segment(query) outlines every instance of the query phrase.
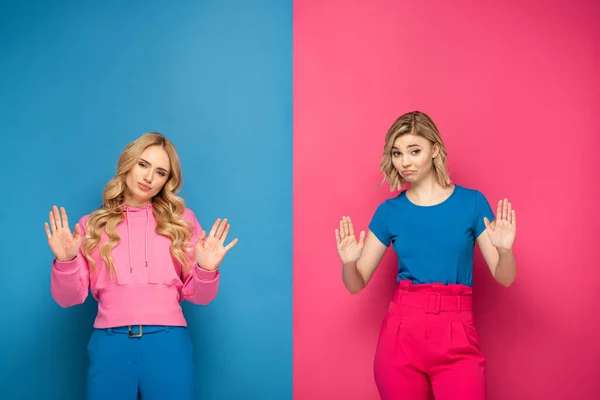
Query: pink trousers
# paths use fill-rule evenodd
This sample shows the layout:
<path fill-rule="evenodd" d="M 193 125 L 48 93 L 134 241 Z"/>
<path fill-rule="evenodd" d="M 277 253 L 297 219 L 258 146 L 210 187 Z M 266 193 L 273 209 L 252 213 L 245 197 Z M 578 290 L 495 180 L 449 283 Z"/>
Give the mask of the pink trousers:
<path fill-rule="evenodd" d="M 375 381 L 382 400 L 429 400 L 433 398 L 437 400 L 486 400 L 486 384 L 485 379 L 486 361 L 481 351 L 477 332 L 474 325 L 472 309 L 472 288 L 463 285 L 421 284 L 415 285 L 408 281 L 401 281 L 387 313 L 382 322 L 374 362 Z"/>

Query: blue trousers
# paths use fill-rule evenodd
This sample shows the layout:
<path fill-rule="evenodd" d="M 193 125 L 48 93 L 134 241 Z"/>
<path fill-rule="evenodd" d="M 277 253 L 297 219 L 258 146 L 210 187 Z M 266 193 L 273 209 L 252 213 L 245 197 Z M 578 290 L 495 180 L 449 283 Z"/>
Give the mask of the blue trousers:
<path fill-rule="evenodd" d="M 134 326 L 105 329 L 94 329 L 88 345 L 90 363 L 87 380 L 86 395 L 87 400 L 163 400 L 167 399 L 188 400 L 195 400 L 196 387 L 193 357 L 193 346 L 189 332 L 185 327 L 143 326 Z"/>

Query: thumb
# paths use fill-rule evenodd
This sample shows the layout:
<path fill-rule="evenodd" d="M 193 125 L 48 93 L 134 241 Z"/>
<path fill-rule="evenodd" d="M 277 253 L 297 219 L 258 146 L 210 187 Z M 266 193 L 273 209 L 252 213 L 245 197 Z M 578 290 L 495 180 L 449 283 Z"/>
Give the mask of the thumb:
<path fill-rule="evenodd" d="M 81 238 L 81 229 L 79 224 L 75 224 L 74 229 L 74 237 L 75 241 L 79 241 Z"/>
<path fill-rule="evenodd" d="M 359 248 L 363 249 L 362 248 L 364 244 L 365 232 L 364 230 L 362 231 L 361 232 L 359 238 L 359 244 L 358 242 Z"/>
<path fill-rule="evenodd" d="M 484 223 L 487 229 L 491 229 L 490 223 L 488 218 L 486 217 L 482 218 L 484 219 Z"/>
<path fill-rule="evenodd" d="M 206 238 L 206 233 L 203 229 L 200 235 L 198 240 L 200 241 L 198 242 L 204 241 Z"/>

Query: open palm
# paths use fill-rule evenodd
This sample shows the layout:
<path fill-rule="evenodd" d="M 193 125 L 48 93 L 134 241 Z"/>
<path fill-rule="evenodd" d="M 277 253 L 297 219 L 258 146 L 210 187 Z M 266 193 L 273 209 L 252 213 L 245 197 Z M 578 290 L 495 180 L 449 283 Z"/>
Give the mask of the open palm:
<path fill-rule="evenodd" d="M 227 252 L 238 242 L 237 238 L 231 241 L 228 245 L 224 246 L 224 242 L 229 232 L 230 226 L 226 218 L 222 220 L 218 218 L 213 225 L 207 237 L 205 230 L 201 232 L 196 249 L 196 261 L 201 268 L 211 271 L 216 270 L 222 261 Z"/>
<path fill-rule="evenodd" d="M 75 224 L 74 233 L 71 233 L 66 212 L 62 206 L 60 209 L 60 215 L 57 206 L 53 206 L 52 210 L 49 214 L 49 222 L 44 223 L 49 245 L 57 260 L 62 261 L 72 261 L 77 255 L 81 245 L 81 230 L 78 224 Z"/>
<path fill-rule="evenodd" d="M 485 227 L 491 242 L 498 250 L 511 250 L 515 240 L 516 234 L 516 216 L 515 211 L 508 199 L 498 201 L 497 214 L 495 220 L 491 225 L 487 218 L 484 218 Z"/>
<path fill-rule="evenodd" d="M 344 216 L 340 222 L 340 228 L 335 230 L 337 249 L 342 264 L 358 261 L 361 255 L 364 243 L 365 232 L 361 231 L 359 240 L 357 241 L 356 239 L 352 222 L 350 218 Z"/>

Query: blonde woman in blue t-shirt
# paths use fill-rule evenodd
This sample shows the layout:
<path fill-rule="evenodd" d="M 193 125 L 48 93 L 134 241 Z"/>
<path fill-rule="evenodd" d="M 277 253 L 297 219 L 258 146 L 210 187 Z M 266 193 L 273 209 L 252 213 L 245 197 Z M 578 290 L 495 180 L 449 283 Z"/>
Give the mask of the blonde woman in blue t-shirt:
<path fill-rule="evenodd" d="M 481 192 L 451 183 L 446 165 L 447 153 L 437 127 L 428 115 L 415 111 L 400 116 L 392 125 L 387 133 L 380 167 L 392 190 L 402 190 L 407 183 L 410 188 L 383 202 L 377 209 L 370 223 L 367 235 L 362 230 L 357 241 L 350 217 L 343 217 L 336 232 L 337 248 L 343 267 L 343 282 L 350 293 L 359 293 L 367 284 L 391 243 L 398 257 L 398 286 L 382 324 L 375 355 L 374 370 L 376 383 L 382 399 L 427 400 L 432 394 L 438 399 L 485 400 L 486 396 L 485 361 L 473 321 L 472 304 L 472 270 L 474 245 L 477 244 L 495 280 L 508 288 L 516 277 L 517 265 L 512 251 L 516 230 L 516 215 L 508 198 L 498 201 L 495 217 L 488 202 Z"/>

